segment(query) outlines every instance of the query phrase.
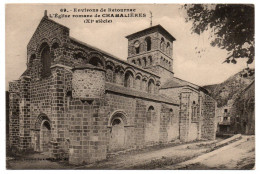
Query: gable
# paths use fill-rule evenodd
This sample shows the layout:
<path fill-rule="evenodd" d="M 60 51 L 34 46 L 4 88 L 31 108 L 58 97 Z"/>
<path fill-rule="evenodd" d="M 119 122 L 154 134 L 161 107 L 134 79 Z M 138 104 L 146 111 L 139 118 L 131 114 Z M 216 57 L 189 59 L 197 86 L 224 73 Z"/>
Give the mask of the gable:
<path fill-rule="evenodd" d="M 29 42 L 27 46 L 28 55 L 30 55 L 31 52 L 33 52 L 37 51 L 37 48 L 39 48 L 41 43 L 45 42 L 51 45 L 54 40 L 60 40 L 58 41 L 62 43 L 65 42 L 68 37 L 65 36 L 69 36 L 69 28 L 66 27 L 52 20 L 45 16 L 46 17 L 43 17 L 34 33 Z"/>

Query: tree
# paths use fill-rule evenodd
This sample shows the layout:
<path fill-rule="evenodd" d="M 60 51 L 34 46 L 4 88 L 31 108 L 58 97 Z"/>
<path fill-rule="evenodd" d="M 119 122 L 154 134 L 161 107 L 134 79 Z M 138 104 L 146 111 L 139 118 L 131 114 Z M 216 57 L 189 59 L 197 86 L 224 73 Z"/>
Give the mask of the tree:
<path fill-rule="evenodd" d="M 249 4 L 216 4 L 212 5 L 206 4 L 186 4 L 183 6 L 187 13 L 186 22 L 191 21 L 193 25 L 191 31 L 197 34 L 200 34 L 208 30 L 212 33 L 211 40 L 211 45 L 216 46 L 222 49 L 226 49 L 229 53 L 228 56 L 224 62 L 236 64 L 236 59 L 241 58 L 247 58 L 247 64 L 251 64 L 254 60 L 255 55 L 254 51 L 255 47 L 254 38 L 254 6 Z"/>

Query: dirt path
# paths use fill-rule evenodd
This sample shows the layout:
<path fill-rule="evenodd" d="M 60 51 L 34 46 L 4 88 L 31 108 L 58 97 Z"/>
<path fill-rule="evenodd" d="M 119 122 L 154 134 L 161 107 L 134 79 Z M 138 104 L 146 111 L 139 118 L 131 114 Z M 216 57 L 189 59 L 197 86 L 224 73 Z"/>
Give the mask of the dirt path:
<path fill-rule="evenodd" d="M 168 164 L 169 163 L 173 164 L 174 163 L 178 163 L 187 160 L 204 153 L 210 149 L 210 146 L 198 147 L 200 146 L 196 146 L 202 143 L 194 143 L 190 144 L 182 145 L 171 147 L 159 150 L 147 152 L 136 154 L 130 155 L 132 154 L 122 155 L 118 156 L 118 157 L 106 160 L 96 164 L 87 165 L 79 167 L 78 169 L 153 169 L 158 167 L 162 165 L 163 166 Z"/>
<path fill-rule="evenodd" d="M 187 160 L 204 153 L 211 148 L 207 146 L 202 147 L 196 146 L 201 144 L 203 142 L 196 142 L 198 143 L 193 143 L 181 145 L 177 145 L 172 147 L 166 147 L 159 149 L 146 149 L 143 151 L 138 152 L 134 151 L 130 153 L 124 154 L 111 158 L 109 158 L 100 162 L 88 165 L 82 166 L 76 167 L 78 166 L 69 165 L 68 162 L 57 162 L 53 161 L 45 160 L 47 158 L 44 154 L 38 153 L 27 155 L 22 158 L 11 159 L 7 160 L 7 168 L 12 169 L 153 169 L 162 165 L 167 165 L 181 162 Z"/>
<path fill-rule="evenodd" d="M 254 136 L 242 136 L 242 139 L 234 143 L 230 144 L 210 153 L 205 154 L 195 159 L 187 161 L 177 165 L 178 166 L 167 166 L 162 169 L 223 169 L 227 170 L 238 169 L 251 169 L 254 167 L 255 159 L 255 140 Z"/>

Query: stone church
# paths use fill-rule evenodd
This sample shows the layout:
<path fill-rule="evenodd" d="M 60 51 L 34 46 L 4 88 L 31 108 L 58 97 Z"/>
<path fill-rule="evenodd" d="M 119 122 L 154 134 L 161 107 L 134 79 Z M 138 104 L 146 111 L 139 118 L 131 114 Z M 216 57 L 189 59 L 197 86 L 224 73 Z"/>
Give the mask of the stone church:
<path fill-rule="evenodd" d="M 82 42 L 70 36 L 70 29 L 52 20 L 45 14 L 27 45 L 27 69 L 18 79 L 9 83 L 10 111 L 9 138 L 10 146 L 23 150 L 32 149 L 39 152 L 45 152 L 54 158 L 58 159 L 66 157 L 71 164 L 78 164 L 95 162 L 106 158 L 108 154 L 120 151 L 143 148 L 154 145 L 170 143 L 176 141 L 188 142 L 198 140 L 214 140 L 216 131 L 215 118 L 216 103 L 204 88 L 178 78 L 174 76 L 173 67 L 173 43 L 176 39 L 160 25 L 153 26 L 126 36 L 128 40 L 128 56 L 126 61 L 122 58 L 118 58 L 108 53 L 90 45 Z"/>

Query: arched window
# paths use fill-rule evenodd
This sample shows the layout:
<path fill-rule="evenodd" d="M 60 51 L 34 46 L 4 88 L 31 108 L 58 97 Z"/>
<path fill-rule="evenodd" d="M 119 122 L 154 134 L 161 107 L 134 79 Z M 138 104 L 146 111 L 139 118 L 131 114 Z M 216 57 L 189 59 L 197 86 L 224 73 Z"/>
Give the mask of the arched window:
<path fill-rule="evenodd" d="M 111 82 L 113 82 L 113 67 L 109 65 L 107 65 L 106 68 L 106 81 Z"/>
<path fill-rule="evenodd" d="M 92 66 L 103 67 L 103 62 L 99 59 L 101 58 L 96 57 L 93 57 L 89 60 L 89 64 L 94 65 Z"/>
<path fill-rule="evenodd" d="M 167 42 L 166 53 L 169 54 L 170 54 L 170 44 L 171 43 Z"/>
<path fill-rule="evenodd" d="M 124 71 L 122 67 L 121 66 L 117 66 L 115 70 L 115 82 L 118 84 L 123 85 L 123 77 Z"/>
<path fill-rule="evenodd" d="M 155 117 L 155 113 L 153 105 L 152 107 L 151 105 L 148 109 L 147 114 L 147 118 L 146 116 L 147 120 L 147 123 L 152 123 L 152 119 Z"/>
<path fill-rule="evenodd" d="M 151 67 L 153 65 L 153 61 L 151 56 L 148 57 L 149 59 Z"/>
<path fill-rule="evenodd" d="M 47 77 L 50 76 L 51 72 L 51 68 L 50 70 L 51 64 L 51 60 L 50 49 L 48 45 L 49 44 L 43 44 L 42 46 L 41 53 L 42 69 L 42 75 L 43 77 Z"/>
<path fill-rule="evenodd" d="M 141 59 L 137 59 L 138 65 L 141 66 L 142 66 Z"/>
<path fill-rule="evenodd" d="M 132 60 L 132 63 L 135 64 L 136 64 L 135 60 Z"/>
<path fill-rule="evenodd" d="M 144 65 L 142 66 L 146 67 L 147 66 L 147 62 L 145 57 L 143 57 L 143 59 Z"/>
<path fill-rule="evenodd" d="M 146 43 L 147 48 L 146 46 L 148 52 L 149 51 L 151 50 L 151 39 L 152 38 L 148 37 L 145 39 Z"/>
<path fill-rule="evenodd" d="M 170 109 L 169 112 L 170 120 L 172 126 L 175 122 L 173 111 L 173 109 Z"/>
<path fill-rule="evenodd" d="M 193 101 L 191 108 L 192 112 L 191 110 L 191 120 L 193 121 L 197 121 L 197 115 L 198 109 L 197 111 L 198 108 L 195 101 Z"/>
<path fill-rule="evenodd" d="M 147 79 L 145 77 L 142 81 L 142 89 L 143 91 L 147 91 Z"/>
<path fill-rule="evenodd" d="M 133 81 L 134 77 L 132 72 L 131 71 L 127 71 L 125 74 L 124 85 L 126 87 L 133 88 Z"/>
<path fill-rule="evenodd" d="M 139 41 L 135 41 L 134 43 L 135 53 L 138 54 L 140 53 L 140 42 Z"/>
<path fill-rule="evenodd" d="M 59 44 L 56 42 L 52 44 L 51 49 L 52 59 L 54 60 L 58 55 L 57 51 L 55 51 L 59 48 Z"/>
<path fill-rule="evenodd" d="M 137 76 L 135 80 L 135 88 L 139 90 L 141 89 L 141 77 L 139 76 Z"/>
<path fill-rule="evenodd" d="M 163 36 L 161 39 L 160 45 L 160 49 L 164 51 L 164 41 L 165 43 Z"/>
<path fill-rule="evenodd" d="M 87 61 L 88 60 L 84 57 L 83 53 L 79 52 L 73 55 L 75 56 L 72 57 L 75 57 L 73 58 L 77 60 L 79 64 L 86 63 Z"/>
<path fill-rule="evenodd" d="M 154 93 L 154 89 L 155 85 L 154 80 L 150 79 L 148 83 L 148 92 L 150 93 Z"/>

